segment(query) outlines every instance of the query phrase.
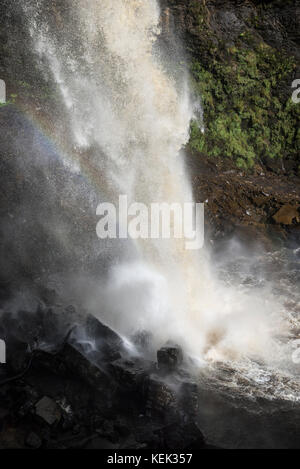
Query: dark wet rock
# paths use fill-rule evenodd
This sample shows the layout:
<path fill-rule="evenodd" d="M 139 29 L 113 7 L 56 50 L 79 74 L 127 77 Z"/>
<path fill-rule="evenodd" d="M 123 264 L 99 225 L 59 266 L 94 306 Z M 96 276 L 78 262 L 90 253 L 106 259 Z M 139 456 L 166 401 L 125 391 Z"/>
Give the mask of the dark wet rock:
<path fill-rule="evenodd" d="M 116 450 L 120 449 L 118 444 L 116 444 L 100 436 L 98 436 L 88 441 L 85 446 L 85 449 L 95 449 L 112 450 Z"/>
<path fill-rule="evenodd" d="M 177 394 L 176 389 L 172 386 L 168 385 L 166 381 L 156 375 L 152 375 L 148 381 L 147 389 L 146 412 L 148 416 L 156 417 L 156 416 L 160 417 L 171 416 L 176 412 L 177 406 Z"/>
<path fill-rule="evenodd" d="M 174 450 L 175 447 L 177 451 L 178 450 L 195 450 L 203 448 L 205 444 L 204 436 L 198 427 L 194 422 L 189 422 L 183 425 L 182 422 L 174 422 L 161 429 L 160 429 L 155 432 L 159 439 L 159 446 L 165 450 Z"/>
<path fill-rule="evenodd" d="M 127 437 L 130 435 L 131 431 L 131 430 L 127 422 L 126 421 L 119 418 L 118 418 L 114 424 L 114 428 L 117 433 L 118 434 L 122 436 L 120 437 Z"/>
<path fill-rule="evenodd" d="M 199 404 L 198 387 L 196 383 L 192 381 L 187 381 L 182 383 L 179 392 L 179 405 L 182 410 L 186 415 L 191 416 L 197 416 L 199 408 Z"/>
<path fill-rule="evenodd" d="M 19 340 L 11 338 L 6 343 L 6 348 L 7 366 L 11 371 L 11 373 L 16 374 L 22 373 L 25 370 L 29 363 L 30 357 L 30 349 L 28 344 Z"/>
<path fill-rule="evenodd" d="M 37 373 L 41 370 L 45 370 L 51 373 L 56 374 L 62 376 L 67 373 L 67 366 L 61 358 L 61 354 L 50 351 L 38 350 L 34 353 L 34 358 L 32 362 L 31 370 L 35 370 Z"/>
<path fill-rule="evenodd" d="M 60 410 L 58 406 L 53 400 L 46 396 L 45 395 L 42 399 L 37 402 L 35 407 L 36 413 L 37 416 L 44 420 L 47 424 L 52 425 L 59 422 L 61 418 L 61 414 Z"/>
<path fill-rule="evenodd" d="M 36 433 L 32 432 L 30 432 L 26 438 L 25 441 L 26 446 L 27 446 L 32 449 L 36 449 L 40 448 L 42 444 L 42 440 L 40 438 Z"/>
<path fill-rule="evenodd" d="M 80 433 L 81 429 L 80 425 L 78 424 L 74 425 L 74 426 L 72 430 L 72 434 L 76 435 Z"/>
<path fill-rule="evenodd" d="M 127 390 L 132 391 L 136 391 L 143 392 L 145 385 L 145 381 L 150 370 L 154 368 L 154 363 L 143 360 L 137 359 L 119 359 L 110 364 L 110 369 L 112 375 L 121 387 Z"/>
<path fill-rule="evenodd" d="M 119 434 L 115 426 L 113 421 L 109 420 L 104 420 L 101 425 L 101 426 L 96 429 L 97 434 L 102 437 L 105 438 L 113 443 L 116 443 L 119 439 Z"/>
<path fill-rule="evenodd" d="M 91 356 L 95 352 L 95 358 L 101 359 L 102 362 L 110 362 L 120 358 L 122 353 L 124 351 L 123 340 L 119 335 L 106 325 L 101 322 L 95 317 L 92 315 L 88 315 L 86 319 L 82 325 L 80 325 L 73 335 L 78 345 L 83 351 L 88 350 L 86 343 L 89 342 L 90 346 Z M 80 339 L 82 335 L 83 340 Z"/>
<path fill-rule="evenodd" d="M 60 353 L 59 358 L 69 373 L 76 375 L 99 391 L 102 390 L 111 390 L 113 386 L 113 382 L 108 373 L 105 366 L 101 363 L 101 359 L 96 363 L 92 362 L 71 344 L 67 343 Z"/>
<path fill-rule="evenodd" d="M 135 431 L 135 441 L 141 444 L 146 444 L 148 448 L 159 448 L 159 436 L 154 432 L 163 426 L 162 424 L 153 424 L 151 418 L 143 416 L 140 421 L 136 426 Z"/>
<path fill-rule="evenodd" d="M 158 368 L 163 371 L 170 372 L 176 370 L 182 364 L 183 360 L 183 353 L 181 347 L 177 345 L 166 345 L 157 351 L 157 358 Z"/>
<path fill-rule="evenodd" d="M 85 322 L 85 326 L 86 332 L 89 337 L 93 338 L 97 341 L 99 340 L 103 340 L 112 345 L 121 346 L 122 344 L 122 340 L 119 335 L 115 332 L 109 327 L 100 321 L 93 315 L 88 315 Z"/>
<path fill-rule="evenodd" d="M 94 317 L 81 318 L 72 311 L 70 317 L 76 317 L 78 329 L 72 329 L 72 334 L 66 336 L 61 343 L 61 337 L 55 333 L 52 337 L 60 338 L 60 343 L 45 350 L 21 348 L 21 356 L 29 361 L 29 366 L 22 375 L 22 379 L 16 379 L 6 386 L 0 387 L 1 402 L 7 404 L 8 413 L 2 420 L 2 424 L 13 417 L 25 430 L 18 446 L 39 447 L 52 448 L 162 448 L 181 437 L 180 429 L 175 435 L 175 430 L 168 426 L 176 421 L 178 425 L 186 425 L 193 417 L 192 413 L 197 411 L 196 389 L 190 378 L 180 367 L 182 360 L 182 353 L 179 347 L 168 344 L 158 353 L 160 368 L 153 362 L 140 356 L 130 356 L 119 335 Z M 51 308 L 41 308 L 39 321 L 44 321 L 45 311 L 53 311 L 48 319 L 49 333 L 53 322 L 53 329 L 57 328 L 58 314 Z M 28 422 L 32 422 L 31 432 L 37 435 L 40 440 L 28 435 Z M 92 349 L 86 349 L 84 340 L 93 345 Z M 193 432 L 190 443 L 196 439 Z M 25 315 L 29 321 L 34 316 Z M 68 318 L 68 327 L 72 326 Z M 14 369 L 23 367 L 14 365 Z M 28 321 L 26 327 L 31 328 Z"/>
<path fill-rule="evenodd" d="M 20 390 L 19 391 L 21 390 L 22 401 L 22 405 L 18 408 L 16 413 L 20 419 L 21 418 L 22 418 L 35 415 L 35 406 L 38 401 L 40 397 L 40 393 L 34 388 L 30 386 L 26 385 L 27 386 L 22 386 Z M 18 394 L 15 398 L 16 401 L 19 401 L 20 397 L 20 393 L 18 393 Z"/>
<path fill-rule="evenodd" d="M 3 407 L 0 407 L 0 433 L 3 430 L 6 418 L 8 417 L 10 413 L 8 409 Z"/>

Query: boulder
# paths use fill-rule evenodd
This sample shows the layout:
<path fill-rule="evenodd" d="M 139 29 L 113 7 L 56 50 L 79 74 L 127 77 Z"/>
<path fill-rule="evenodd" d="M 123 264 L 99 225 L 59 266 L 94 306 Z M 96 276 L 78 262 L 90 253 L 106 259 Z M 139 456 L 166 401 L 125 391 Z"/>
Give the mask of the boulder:
<path fill-rule="evenodd" d="M 93 342 L 97 351 L 101 356 L 101 360 L 106 362 L 110 362 L 121 358 L 121 355 L 124 350 L 123 341 L 121 337 L 114 331 L 109 327 L 101 322 L 93 315 L 88 315 L 85 322 L 82 327 L 82 330 L 86 338 L 92 342 Z"/>
<path fill-rule="evenodd" d="M 121 388 L 125 390 L 138 391 L 143 394 L 144 384 L 150 368 L 155 365 L 150 362 L 146 362 L 145 360 L 133 359 L 120 359 L 111 363 L 110 367 L 111 373 L 114 378 Z"/>
<path fill-rule="evenodd" d="M 295 223 L 300 223 L 300 214 L 297 206 L 293 206 L 289 204 L 286 204 L 281 207 L 273 216 L 274 221 L 278 224 L 289 225 L 291 225 Z"/>
<path fill-rule="evenodd" d="M 166 345 L 157 351 L 157 358 L 158 368 L 163 371 L 171 372 L 177 369 L 182 364 L 183 360 L 183 353 L 181 347 L 177 345 Z"/>
<path fill-rule="evenodd" d="M 99 391 L 109 392 L 112 388 L 113 382 L 104 364 L 101 363 L 101 359 L 97 362 L 92 362 L 80 351 L 76 349 L 74 345 L 66 343 L 59 355 L 59 358 L 69 373 L 73 374 L 95 388 Z"/>
<path fill-rule="evenodd" d="M 50 398 L 46 396 L 43 397 L 43 398 L 39 400 L 35 406 L 36 414 L 38 416 L 51 426 L 54 424 L 59 422 L 61 418 L 61 413 L 59 408 L 57 404 Z"/>

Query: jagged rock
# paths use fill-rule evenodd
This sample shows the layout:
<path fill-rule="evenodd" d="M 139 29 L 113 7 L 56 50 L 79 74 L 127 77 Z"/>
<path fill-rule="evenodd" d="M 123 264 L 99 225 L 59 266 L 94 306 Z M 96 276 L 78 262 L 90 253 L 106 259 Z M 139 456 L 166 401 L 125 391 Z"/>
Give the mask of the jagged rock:
<path fill-rule="evenodd" d="M 190 382 L 186 382 L 182 383 L 179 393 L 179 401 L 181 410 L 187 415 L 192 416 L 197 415 L 199 408 L 198 387 L 196 383 L 191 381 Z"/>
<path fill-rule="evenodd" d="M 40 400 L 38 401 L 35 407 L 36 411 L 36 415 L 40 417 L 42 419 L 48 424 L 52 426 L 54 424 L 59 422 L 61 418 L 61 413 L 59 408 L 55 402 L 53 400 L 46 396 L 45 396 Z"/>
<path fill-rule="evenodd" d="M 85 324 L 86 331 L 89 336 L 94 338 L 97 340 L 105 340 L 111 343 L 111 344 L 115 344 L 121 346 L 122 340 L 119 335 L 106 325 L 99 321 L 96 317 L 92 315 L 88 315 Z"/>
<path fill-rule="evenodd" d="M 159 446 L 159 437 L 153 432 L 162 426 L 158 424 L 153 426 L 151 420 L 151 418 L 143 416 L 138 424 L 134 429 L 135 437 L 136 442 L 147 445 L 147 447 L 155 448 Z"/>
<path fill-rule="evenodd" d="M 182 364 L 183 358 L 183 353 L 181 347 L 177 345 L 166 345 L 157 351 L 157 361 L 159 369 L 165 371 L 173 371 L 177 369 Z"/>
<path fill-rule="evenodd" d="M 26 446 L 30 447 L 28 448 L 36 449 L 40 448 L 42 444 L 42 442 L 40 438 L 36 433 L 32 432 L 30 432 L 26 438 L 25 441 Z"/>
<path fill-rule="evenodd" d="M 177 405 L 177 394 L 176 389 L 170 386 L 162 379 L 156 375 L 152 375 L 148 381 L 147 391 L 146 410 L 146 414 L 153 417 L 157 416 L 162 418 L 173 415 L 176 411 Z"/>
<path fill-rule="evenodd" d="M 115 361 L 110 365 L 110 369 L 114 378 L 118 382 L 120 386 L 127 390 L 136 391 L 138 390 L 143 391 L 145 381 L 149 367 L 153 364 L 150 362 L 142 361 L 138 359 L 120 359 Z"/>
<path fill-rule="evenodd" d="M 71 344 L 67 343 L 62 350 L 59 355 L 62 362 L 66 367 L 67 371 L 74 374 L 89 384 L 94 387 L 99 391 L 102 390 L 107 392 L 112 390 L 113 382 L 105 366 L 101 363 L 101 359 L 97 362 L 92 362 Z"/>
<path fill-rule="evenodd" d="M 185 424 L 181 422 L 174 422 L 161 429 L 157 430 L 155 433 L 158 435 L 160 443 L 160 447 L 166 450 L 174 450 L 175 447 L 177 451 L 178 450 L 194 450 L 203 448 L 205 444 L 204 436 L 198 427 L 194 422 L 189 422 Z"/>
<path fill-rule="evenodd" d="M 97 352 L 101 354 L 102 360 L 109 362 L 121 358 L 121 353 L 123 350 L 123 340 L 119 335 L 106 325 L 101 322 L 95 317 L 92 315 L 88 315 L 86 321 L 84 325 L 84 331 L 88 339 L 94 342 Z"/>

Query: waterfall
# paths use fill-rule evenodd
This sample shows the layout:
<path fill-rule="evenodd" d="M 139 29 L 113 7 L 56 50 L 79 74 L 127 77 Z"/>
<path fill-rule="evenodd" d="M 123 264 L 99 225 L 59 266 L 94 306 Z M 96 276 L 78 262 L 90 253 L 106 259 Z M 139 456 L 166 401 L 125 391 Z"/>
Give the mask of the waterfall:
<path fill-rule="evenodd" d="M 61 134 L 54 136 L 74 152 L 76 163 L 70 164 L 70 171 L 82 172 L 86 166 L 101 194 L 107 201 L 117 204 L 119 194 L 127 194 L 129 203 L 135 201 L 149 205 L 154 202 L 181 203 L 193 202 L 192 188 L 185 165 L 183 147 L 188 142 L 190 121 L 199 105 L 191 103 L 187 73 L 178 71 L 179 65 L 167 62 L 159 46 L 160 12 L 157 0 L 74 0 L 63 14 L 53 1 L 50 6 L 45 0 L 28 0 L 23 7 L 35 50 L 42 67 L 49 71 L 58 88 L 62 107 L 66 116 L 61 125 Z M 106 284 L 100 286 L 95 282 L 93 292 L 88 295 L 87 304 L 95 313 L 101 313 L 112 326 L 128 335 L 136 329 L 146 329 L 153 332 L 157 346 L 169 339 L 181 342 L 192 356 L 213 361 L 238 359 L 250 356 L 261 357 L 272 362 L 280 355 L 274 334 L 281 330 L 281 305 L 276 302 L 269 291 L 248 296 L 235 286 L 224 287 L 213 271 L 206 248 L 197 251 L 185 250 L 184 239 L 145 239 L 131 240 L 124 244 L 124 249 L 133 249 L 135 255 L 128 261 L 111 264 Z"/>
<path fill-rule="evenodd" d="M 118 0 L 112 1 L 80 0 L 72 3 L 72 17 L 60 32 L 57 10 L 55 27 L 51 25 L 43 9 L 45 2 L 41 1 L 29 2 L 25 7 L 31 34 L 37 53 L 46 62 L 57 85 L 69 120 L 72 141 L 77 153 L 79 168 L 86 163 L 81 155 L 86 155 L 87 150 L 94 147 L 93 161 L 95 176 L 100 181 L 104 179 L 109 201 L 116 203 L 119 194 L 126 194 L 129 200 L 143 203 L 148 206 L 152 203 L 186 203 L 194 200 L 181 149 L 188 140 L 189 126 L 193 113 L 186 76 L 168 72 L 160 54 L 155 48 L 160 29 L 160 11 L 156 0 Z M 149 327 L 149 322 L 160 322 L 169 328 L 168 335 L 181 329 L 182 323 L 193 314 L 200 317 L 201 313 L 193 304 L 199 288 L 197 274 L 201 256 L 185 249 L 184 239 L 171 239 L 167 241 L 150 239 L 136 241 L 136 261 L 132 264 L 118 266 L 112 273 L 113 278 L 120 278 L 125 271 L 127 279 L 147 287 L 155 297 L 149 299 L 152 306 L 140 306 L 149 310 L 148 318 L 141 317 L 140 327 Z M 202 252 L 202 271 L 207 263 Z"/>

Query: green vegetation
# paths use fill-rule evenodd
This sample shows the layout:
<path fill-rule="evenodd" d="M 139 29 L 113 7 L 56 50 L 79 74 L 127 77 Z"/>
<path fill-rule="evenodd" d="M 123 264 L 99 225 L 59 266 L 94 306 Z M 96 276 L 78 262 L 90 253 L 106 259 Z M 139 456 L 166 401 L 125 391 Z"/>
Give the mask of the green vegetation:
<path fill-rule="evenodd" d="M 3 107 L 4 107 L 11 104 L 15 104 L 16 100 L 18 96 L 17 94 L 10 94 L 8 98 L 5 103 L 0 103 L 0 108 Z"/>
<path fill-rule="evenodd" d="M 291 87 L 293 73 L 296 68 L 296 59 L 270 47 L 248 29 L 240 34 L 230 46 L 213 40 L 205 20 L 205 12 L 199 7 L 196 11 L 199 20 L 198 29 L 208 50 L 204 51 L 192 52 L 194 58 L 191 64 L 191 74 L 195 93 L 201 97 L 204 110 L 205 132 L 204 134 L 197 122 L 192 122 L 189 145 L 190 149 L 206 153 L 211 156 L 223 156 L 233 158 L 241 169 L 251 168 L 257 159 L 286 157 L 296 159 L 300 149 L 300 131 L 298 127 L 300 115 L 300 105 L 295 105 L 291 99 L 292 92 Z"/>

